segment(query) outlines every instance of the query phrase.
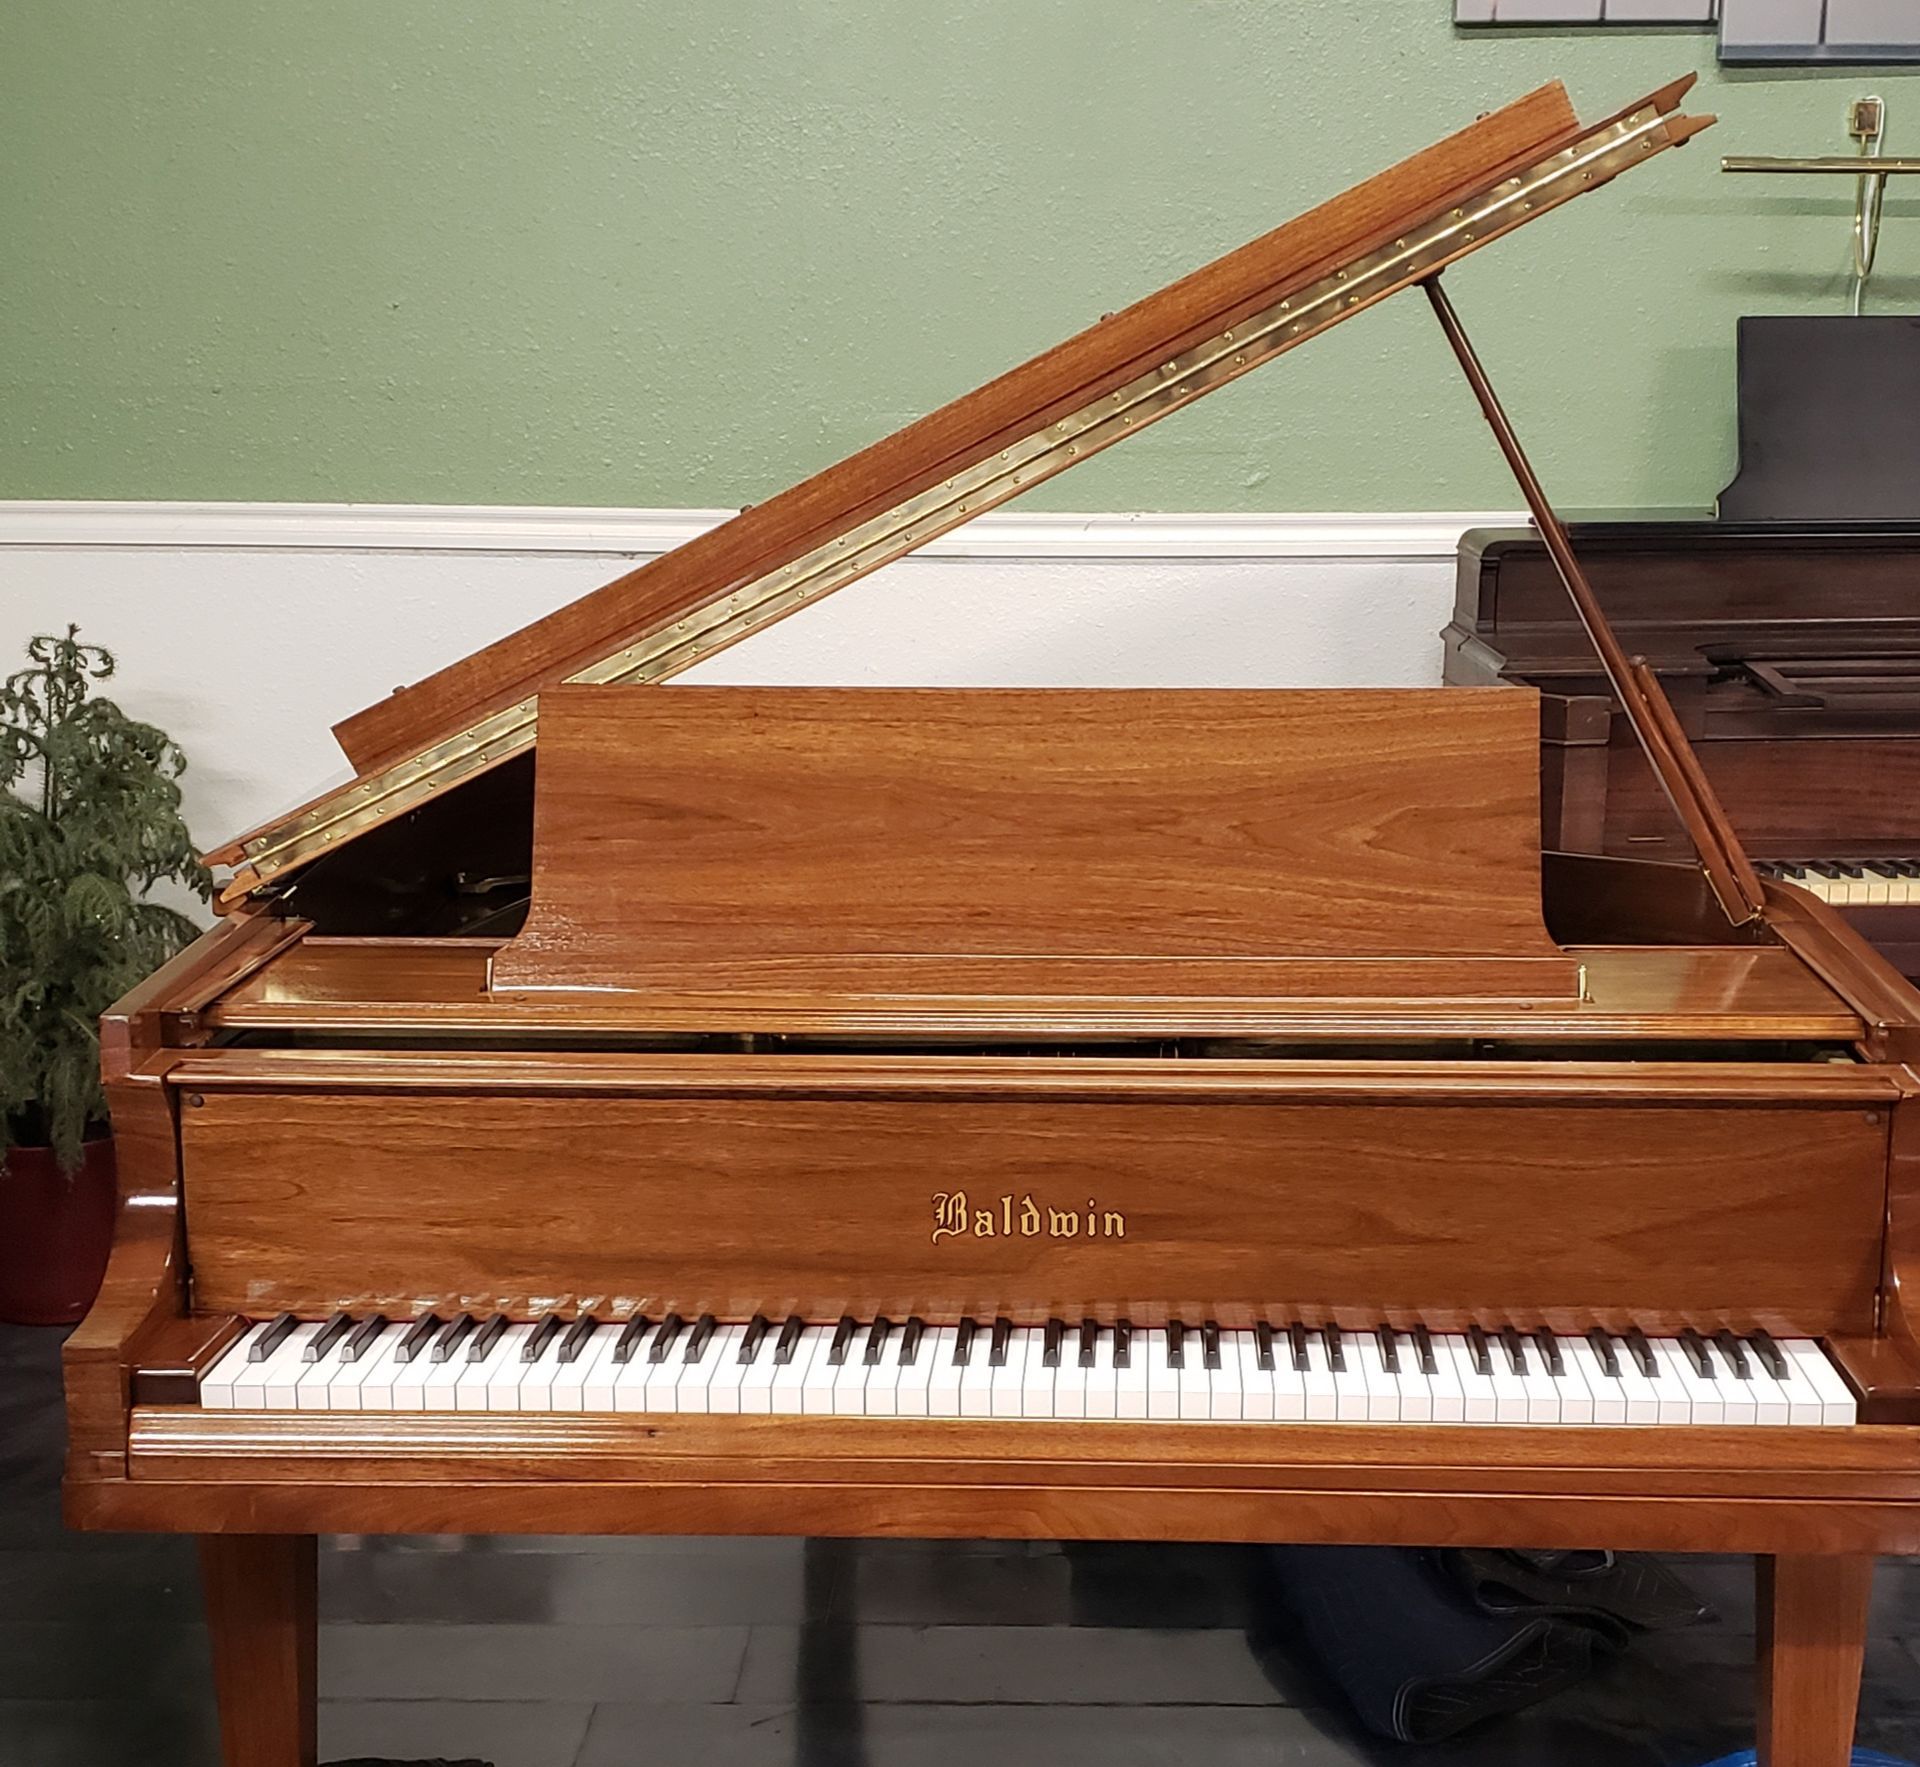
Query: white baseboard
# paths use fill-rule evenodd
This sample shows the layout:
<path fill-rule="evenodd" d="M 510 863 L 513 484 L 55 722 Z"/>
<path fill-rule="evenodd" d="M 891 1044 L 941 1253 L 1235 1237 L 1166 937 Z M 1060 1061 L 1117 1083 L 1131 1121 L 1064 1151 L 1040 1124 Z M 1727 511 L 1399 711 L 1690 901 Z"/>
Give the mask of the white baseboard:
<path fill-rule="evenodd" d="M 672 548 L 728 518 L 732 511 L 433 505 L 0 501 L 0 547 L 452 552 L 650 556 Z M 1046 560 L 1449 558 L 1467 528 L 1521 524 L 1526 518 L 1509 512 L 1367 514 L 987 514 L 921 549 L 926 557 Z"/>

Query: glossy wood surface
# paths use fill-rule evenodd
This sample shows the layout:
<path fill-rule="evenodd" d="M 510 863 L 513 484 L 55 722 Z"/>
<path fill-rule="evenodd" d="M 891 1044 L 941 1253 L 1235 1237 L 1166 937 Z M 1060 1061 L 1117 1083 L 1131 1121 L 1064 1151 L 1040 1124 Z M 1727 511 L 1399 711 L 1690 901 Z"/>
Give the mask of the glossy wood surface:
<path fill-rule="evenodd" d="M 1564 89 L 1556 81 L 1148 297 L 808 480 L 754 506 L 721 527 L 344 721 L 334 732 L 356 770 L 380 767 L 536 690 L 626 642 L 796 557 L 821 538 L 996 452 L 1009 441 L 1149 370 L 1196 339 L 1276 301 L 1350 257 L 1388 241 L 1418 218 L 1574 137 L 1579 123 Z"/>
<path fill-rule="evenodd" d="M 1546 936 L 1538 887 L 1537 701 L 1523 692 L 682 689 L 669 693 L 568 686 L 543 694 L 532 908 L 524 931 L 495 954 L 493 986 L 686 994 L 814 993 L 863 997 L 1280 997 L 1397 994 L 1539 999 L 1577 995 L 1579 969 Z"/>
<path fill-rule="evenodd" d="M 223 1767 L 317 1767 L 317 1685 L 316 1538 L 310 1534 L 208 1532 L 201 1541 L 201 1577 L 220 1713 Z"/>
<path fill-rule="evenodd" d="M 1487 1036 L 1606 1041 L 1660 1039 L 1852 1041 L 1862 1030 L 1858 1017 L 1790 952 L 1776 947 L 1634 947 L 1581 945 L 1571 951 L 1585 971 L 1586 994 L 1571 1001 L 1523 1007 L 1457 1000 L 1268 1003 L 1253 1011 L 1232 1003 L 1190 1004 L 1177 1015 L 1146 1001 L 1091 1010 L 997 998 L 910 1014 L 864 1015 L 797 998 L 749 1006 L 730 1000 L 665 1002 L 597 992 L 488 993 L 488 967 L 498 942 L 485 940 L 337 939 L 308 937 L 250 976 L 208 1008 L 208 1024 L 257 1034 L 279 1032 L 404 1034 L 415 1043 L 443 1034 L 525 1038 L 556 1034 L 780 1030 L 829 1034 L 880 1021 L 906 1036 L 943 1026 L 951 1034 L 1018 1034 L 1029 1028 L 1080 1036 L 1201 1031 L 1219 1035 L 1272 1031 L 1291 1039 Z"/>
<path fill-rule="evenodd" d="M 1920 1479 L 1907 1430 L 1800 1430 L 1668 1430 L 1445 1427 L 914 1422 L 853 1418 L 249 1415 L 163 1407 L 135 1412 L 132 1480 L 84 1493 L 83 1517 L 106 1525 L 197 1529 L 641 1533 L 762 1533 L 995 1538 L 1164 1538 L 1827 1552 L 1920 1549 Z"/>
<path fill-rule="evenodd" d="M 1780 1555 L 1760 1558 L 1757 1615 L 1759 1634 L 1758 1754 L 1760 1767 L 1848 1767 L 1852 1759 L 1874 1569 L 1872 1557 Z"/>
<path fill-rule="evenodd" d="M 182 1136 L 196 1306 L 268 1315 L 282 1308 L 574 1305 L 651 1313 L 858 1315 L 1165 1316 L 1460 1322 L 1481 1315 L 1574 1328 L 1720 1321 L 1798 1335 L 1871 1330 L 1881 1262 L 1889 1093 L 1879 1075 L 1813 1064 L 1795 1075 L 1716 1064 L 1675 1074 L 1667 1103 L 1657 1073 L 1504 1072 L 1504 1064 L 1441 1064 L 1422 1090 L 1404 1067 L 1240 1064 L 1178 1063 L 913 1063 L 760 1060 L 749 1078 L 729 1060 L 602 1058 L 607 1087 L 582 1090 L 575 1059 L 554 1061 L 547 1085 L 394 1086 L 367 1060 L 356 1085 L 216 1085 L 206 1058 L 183 1074 Z M 961 1233 L 940 1233 L 942 1199 L 960 1198 Z"/>

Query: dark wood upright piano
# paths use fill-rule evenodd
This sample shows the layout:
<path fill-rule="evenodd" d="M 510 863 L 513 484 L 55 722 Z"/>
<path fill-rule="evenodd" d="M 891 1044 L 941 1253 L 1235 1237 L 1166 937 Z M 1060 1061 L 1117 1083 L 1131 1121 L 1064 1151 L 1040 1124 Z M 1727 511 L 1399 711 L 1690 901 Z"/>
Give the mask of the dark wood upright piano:
<path fill-rule="evenodd" d="M 1574 524 L 1572 538 L 1620 640 L 1654 666 L 1733 823 L 1762 872 L 1809 890 L 1829 903 L 1909 977 L 1920 977 L 1920 523 L 1672 522 Z M 1462 542 L 1455 617 L 1446 634 L 1446 679 L 1468 685 L 1507 681 L 1539 687 L 1543 695 L 1543 839 L 1556 850 L 1661 858 L 1684 856 L 1687 842 L 1614 699 L 1537 533 L 1494 529 L 1471 531 Z"/>
<path fill-rule="evenodd" d="M 1689 138 L 1683 82 L 1589 127 L 1550 86 L 1096 327 L 881 444 L 338 726 L 354 780 L 222 849 L 222 923 L 109 1014 L 102 1038 L 125 1187 L 105 1290 L 67 1348 L 72 1522 L 201 1535 L 227 1767 L 313 1767 L 315 1535 L 326 1531 L 802 1534 L 1459 1543 L 1753 1552 L 1764 1580 L 1763 1748 L 1770 1767 L 1842 1767 L 1851 1737 L 1873 1555 L 1919 1545 L 1920 997 L 1819 900 L 1754 875 L 1655 682 L 1623 657 L 1570 553 L 1564 579 L 1693 847 L 1665 861 L 1542 853 L 1533 689 L 1287 692 L 658 689 L 679 670 L 1394 293 L 1423 289 L 1549 535 L 1560 533 L 1437 278 L 1457 258 Z"/>

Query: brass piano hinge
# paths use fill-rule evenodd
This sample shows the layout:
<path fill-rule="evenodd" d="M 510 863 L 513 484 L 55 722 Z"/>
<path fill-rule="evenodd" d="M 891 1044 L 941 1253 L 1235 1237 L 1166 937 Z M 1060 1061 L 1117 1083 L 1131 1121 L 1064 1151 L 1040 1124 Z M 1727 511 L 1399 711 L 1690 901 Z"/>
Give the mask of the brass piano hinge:
<path fill-rule="evenodd" d="M 568 676 L 570 684 L 639 684 L 666 680 L 725 646 L 915 549 L 1295 347 L 1670 146 L 1701 126 L 1647 104 L 1441 213 L 1437 217 L 1019 441 L 763 576 Z M 536 700 L 530 697 L 389 768 L 380 771 L 244 843 L 245 861 L 224 893 L 229 901 L 527 748 L 535 738 Z"/>

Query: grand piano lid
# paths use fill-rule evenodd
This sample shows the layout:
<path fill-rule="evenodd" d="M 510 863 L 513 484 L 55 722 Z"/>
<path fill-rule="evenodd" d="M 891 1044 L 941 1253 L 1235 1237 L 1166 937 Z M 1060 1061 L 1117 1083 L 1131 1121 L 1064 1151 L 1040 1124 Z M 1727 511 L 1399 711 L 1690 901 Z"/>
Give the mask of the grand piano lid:
<path fill-rule="evenodd" d="M 1035 485 L 1643 161 L 1688 140 L 1714 120 L 1680 113 L 1691 75 L 1584 129 L 1559 83 L 1548 85 L 1113 316 L 884 440 L 658 559 L 346 720 L 335 729 L 356 778 L 207 856 L 232 872 L 219 897 L 228 909 L 308 864 L 528 751 L 535 741 L 537 692 L 556 683 L 626 684 L 659 682 Z"/>

